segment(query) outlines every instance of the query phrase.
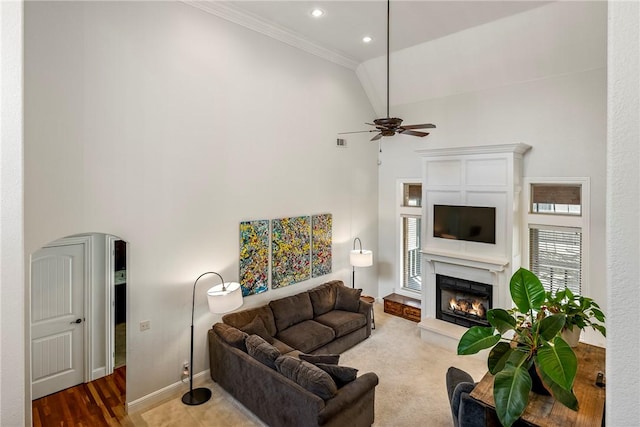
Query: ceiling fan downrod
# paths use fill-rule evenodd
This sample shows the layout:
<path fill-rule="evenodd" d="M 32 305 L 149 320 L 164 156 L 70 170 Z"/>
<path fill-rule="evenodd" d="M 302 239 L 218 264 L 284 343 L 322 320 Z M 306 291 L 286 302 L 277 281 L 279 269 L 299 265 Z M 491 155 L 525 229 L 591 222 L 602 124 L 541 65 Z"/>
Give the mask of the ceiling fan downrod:
<path fill-rule="evenodd" d="M 386 76 L 386 80 L 387 92 L 386 90 L 387 104 L 386 117 L 390 118 L 389 108 L 390 102 L 390 88 L 389 90 L 390 84 L 390 25 L 390 0 L 387 0 L 387 51 Z"/>

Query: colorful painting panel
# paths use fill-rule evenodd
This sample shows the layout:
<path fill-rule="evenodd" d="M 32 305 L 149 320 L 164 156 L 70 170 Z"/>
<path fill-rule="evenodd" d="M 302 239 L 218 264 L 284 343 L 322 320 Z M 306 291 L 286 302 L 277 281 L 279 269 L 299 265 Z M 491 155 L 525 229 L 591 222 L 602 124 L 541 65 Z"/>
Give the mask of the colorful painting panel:
<path fill-rule="evenodd" d="M 331 273 L 332 269 L 332 214 L 312 215 L 312 277 L 317 277 Z"/>
<path fill-rule="evenodd" d="M 240 282 L 243 296 L 257 294 L 268 291 L 269 244 L 269 220 L 255 220 L 255 221 L 240 222 Z"/>
<path fill-rule="evenodd" d="M 282 288 L 309 279 L 311 275 L 310 244 L 311 231 L 310 220 L 309 216 L 297 217 L 278 219 L 272 220 L 272 288 Z"/>

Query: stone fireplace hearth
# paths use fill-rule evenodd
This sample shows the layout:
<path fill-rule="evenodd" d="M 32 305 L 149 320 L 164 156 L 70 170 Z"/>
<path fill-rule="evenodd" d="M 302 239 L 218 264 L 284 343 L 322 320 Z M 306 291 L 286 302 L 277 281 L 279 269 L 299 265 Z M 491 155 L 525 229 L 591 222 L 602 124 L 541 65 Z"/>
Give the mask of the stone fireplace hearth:
<path fill-rule="evenodd" d="M 423 220 L 424 228 L 422 252 L 423 272 L 421 336 L 425 341 L 455 350 L 460 337 L 470 326 L 483 324 L 486 320 L 474 318 L 476 314 L 462 313 L 447 309 L 450 301 L 442 301 L 437 283 L 438 278 L 444 276 L 465 286 L 476 283 L 479 295 L 469 286 L 469 295 L 455 294 L 448 297 L 460 301 L 461 306 L 473 305 L 476 296 L 480 296 L 482 309 L 512 307 L 508 292 L 508 284 L 513 271 L 520 267 L 521 250 L 520 246 L 521 220 L 520 202 L 522 157 L 530 147 L 524 144 L 503 145 L 420 150 L 423 163 Z M 445 205 L 495 208 L 495 243 L 487 243 L 438 237 L 434 230 L 433 217 L 434 205 Z"/>

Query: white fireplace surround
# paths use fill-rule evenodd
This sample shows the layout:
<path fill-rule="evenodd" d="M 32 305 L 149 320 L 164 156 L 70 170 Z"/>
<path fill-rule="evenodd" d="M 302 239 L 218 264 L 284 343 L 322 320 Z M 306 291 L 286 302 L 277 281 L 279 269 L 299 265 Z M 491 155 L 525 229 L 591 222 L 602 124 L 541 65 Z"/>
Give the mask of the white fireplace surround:
<path fill-rule="evenodd" d="M 522 178 L 522 157 L 531 147 L 524 144 L 499 145 L 425 150 L 417 152 L 422 156 L 423 172 L 423 240 L 422 258 L 423 262 L 422 319 L 419 325 L 422 338 L 431 343 L 455 350 L 460 337 L 468 329 L 435 318 L 436 314 L 435 298 L 436 292 L 435 275 L 440 274 L 492 285 L 493 307 L 511 308 L 511 302 L 508 291 L 509 280 L 514 271 L 520 267 L 520 238 L 521 232 L 520 197 Z M 433 236 L 432 214 L 434 204 L 440 204 L 496 207 L 496 244 L 491 244 L 444 239 Z"/>

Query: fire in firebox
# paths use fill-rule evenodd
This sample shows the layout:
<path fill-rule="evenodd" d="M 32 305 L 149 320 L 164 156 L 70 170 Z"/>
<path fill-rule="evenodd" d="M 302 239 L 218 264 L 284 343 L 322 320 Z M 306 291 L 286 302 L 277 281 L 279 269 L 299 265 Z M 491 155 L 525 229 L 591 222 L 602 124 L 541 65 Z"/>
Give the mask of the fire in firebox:
<path fill-rule="evenodd" d="M 463 298 L 450 298 L 449 303 L 449 307 L 455 314 L 472 317 L 477 317 L 481 319 L 486 319 L 486 309 L 483 303 L 476 299 L 472 300 Z"/>

